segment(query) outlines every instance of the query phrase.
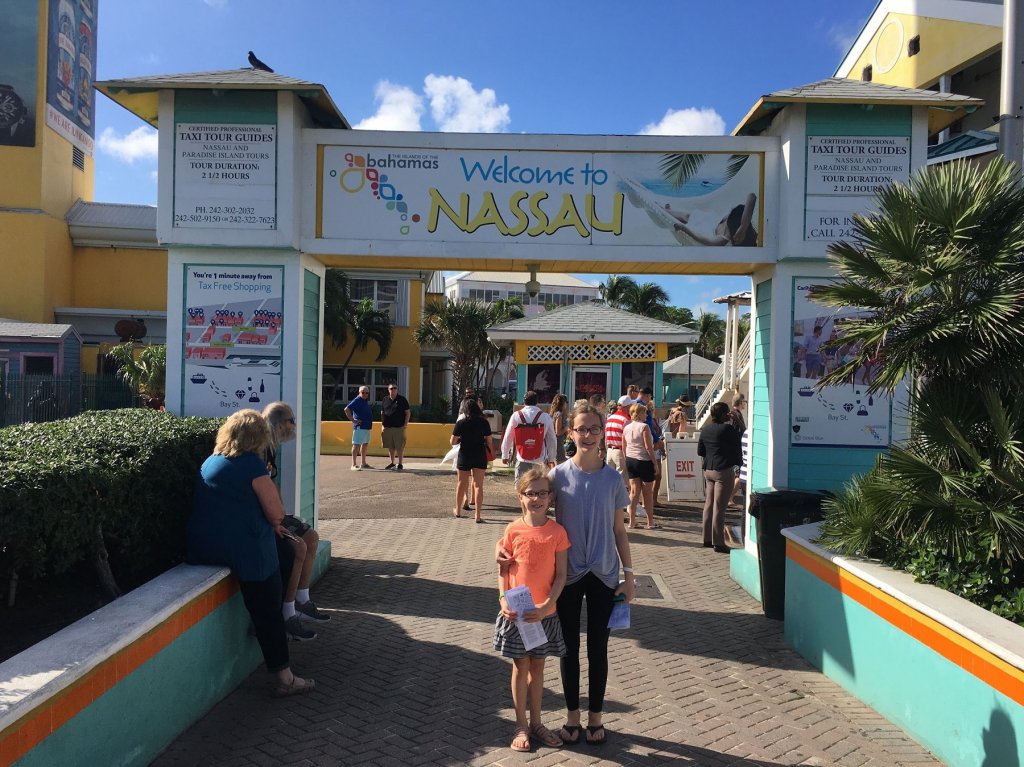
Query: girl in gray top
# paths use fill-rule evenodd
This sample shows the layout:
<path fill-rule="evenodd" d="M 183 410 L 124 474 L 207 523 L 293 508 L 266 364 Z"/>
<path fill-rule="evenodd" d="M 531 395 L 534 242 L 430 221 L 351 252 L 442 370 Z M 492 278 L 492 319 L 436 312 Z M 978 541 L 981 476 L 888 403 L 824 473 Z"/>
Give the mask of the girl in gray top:
<path fill-rule="evenodd" d="M 603 425 L 602 414 L 588 402 L 575 407 L 571 422 L 572 436 L 577 446 L 576 455 L 550 471 L 549 478 L 554 491 L 556 520 L 567 530 L 570 544 L 566 585 L 557 601 L 557 608 L 567 652 L 561 661 L 561 675 L 568 712 L 560 734 L 565 743 L 578 743 L 583 736 L 588 744 L 604 744 L 607 736 L 601 721 L 608 671 L 608 623 L 615 597 L 621 593 L 627 602 L 633 600 L 633 571 L 624 515 L 629 499 L 619 473 L 605 464 L 600 454 Z M 584 597 L 587 601 L 588 691 L 588 718 L 586 736 L 582 735 L 579 699 L 580 677 L 580 619 Z M 620 560 L 625 579 L 619 583 Z"/>

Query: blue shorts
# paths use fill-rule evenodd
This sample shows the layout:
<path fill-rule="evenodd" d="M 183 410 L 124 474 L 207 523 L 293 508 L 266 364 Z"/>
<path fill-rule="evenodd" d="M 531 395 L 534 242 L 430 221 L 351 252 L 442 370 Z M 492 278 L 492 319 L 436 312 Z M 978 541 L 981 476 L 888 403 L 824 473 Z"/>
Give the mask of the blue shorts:
<path fill-rule="evenodd" d="M 352 441 L 353 445 L 357 445 L 368 444 L 370 440 L 371 430 L 359 428 L 354 428 L 353 431 Z"/>

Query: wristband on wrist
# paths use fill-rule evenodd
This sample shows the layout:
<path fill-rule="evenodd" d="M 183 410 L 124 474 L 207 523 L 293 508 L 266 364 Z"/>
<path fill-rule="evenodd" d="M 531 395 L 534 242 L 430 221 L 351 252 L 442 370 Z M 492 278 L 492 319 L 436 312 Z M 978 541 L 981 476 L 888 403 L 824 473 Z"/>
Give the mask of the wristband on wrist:
<path fill-rule="evenodd" d="M 498 597 L 498 599 L 499 601 L 505 597 L 505 593 L 503 592 L 499 592 Z"/>
<path fill-rule="evenodd" d="M 631 567 L 622 566 L 624 567 L 622 568 L 624 573 L 630 573 L 630 574 L 634 573 L 634 569 Z"/>

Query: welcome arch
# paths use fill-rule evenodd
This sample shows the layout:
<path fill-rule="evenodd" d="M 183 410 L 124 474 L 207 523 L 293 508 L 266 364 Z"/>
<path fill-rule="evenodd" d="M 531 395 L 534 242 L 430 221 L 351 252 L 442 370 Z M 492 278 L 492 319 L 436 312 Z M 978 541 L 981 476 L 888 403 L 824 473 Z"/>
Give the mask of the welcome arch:
<path fill-rule="evenodd" d="M 927 136 L 980 105 L 974 98 L 834 79 L 770 94 L 758 100 L 731 137 L 677 137 L 438 134 L 353 131 L 322 86 L 252 69 L 98 82 L 98 89 L 159 128 L 158 240 L 168 248 L 168 409 L 181 414 L 224 414 L 265 397 L 293 402 L 299 415 L 297 448 L 286 452 L 283 494 L 303 517 L 315 519 L 318 463 L 323 279 L 326 267 L 384 270 L 458 270 L 541 271 L 751 275 L 752 283 L 751 487 L 831 488 L 870 466 L 899 430 L 889 398 L 865 399 L 853 383 L 849 391 L 819 393 L 812 387 L 820 340 L 832 333 L 836 316 L 805 300 L 808 286 L 831 278 L 825 247 L 848 234 L 854 213 L 870 209 L 875 189 L 891 181 L 903 181 L 926 162 Z M 750 591 L 756 591 L 756 563 L 748 552 L 735 555 L 733 572 Z"/>

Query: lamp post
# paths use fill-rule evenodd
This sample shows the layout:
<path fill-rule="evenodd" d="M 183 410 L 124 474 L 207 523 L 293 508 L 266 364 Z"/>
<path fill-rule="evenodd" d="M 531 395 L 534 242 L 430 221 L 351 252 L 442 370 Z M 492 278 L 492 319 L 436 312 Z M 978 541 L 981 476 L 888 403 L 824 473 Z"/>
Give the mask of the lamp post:
<path fill-rule="evenodd" d="M 688 360 L 687 388 L 686 397 L 689 399 L 691 395 L 692 387 L 692 354 L 694 346 L 690 344 L 686 345 Z"/>

